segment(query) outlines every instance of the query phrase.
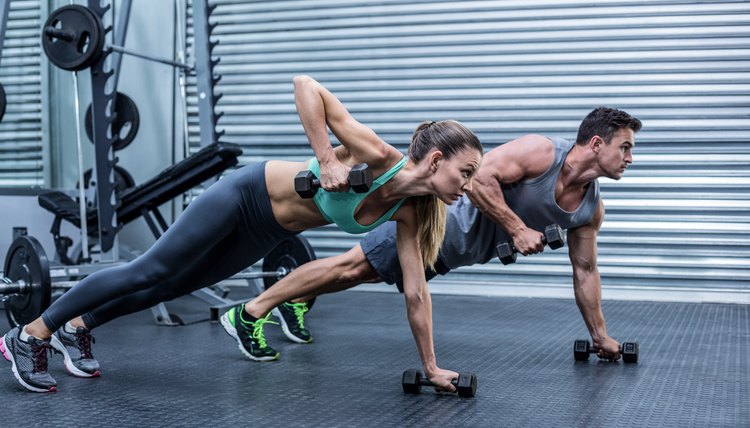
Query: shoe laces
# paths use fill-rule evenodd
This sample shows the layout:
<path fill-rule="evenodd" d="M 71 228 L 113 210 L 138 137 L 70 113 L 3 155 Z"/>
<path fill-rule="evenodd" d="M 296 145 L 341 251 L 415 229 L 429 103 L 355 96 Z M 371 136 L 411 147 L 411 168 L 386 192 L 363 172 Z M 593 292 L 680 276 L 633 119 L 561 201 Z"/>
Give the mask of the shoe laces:
<path fill-rule="evenodd" d="M 91 348 L 92 343 L 95 343 L 95 338 L 86 330 L 79 329 L 76 333 L 76 342 L 81 354 L 82 359 L 93 359 Z"/>
<path fill-rule="evenodd" d="M 33 372 L 46 372 L 48 367 L 48 355 L 52 352 L 58 352 L 52 348 L 49 341 L 44 341 L 36 339 L 31 344 L 32 357 L 33 367 Z"/>
<path fill-rule="evenodd" d="M 291 307 L 297 320 L 298 325 L 300 329 L 305 329 L 304 322 L 304 314 L 310 309 L 305 301 L 300 303 L 286 303 L 284 304 Z"/>
<path fill-rule="evenodd" d="M 270 318 L 271 313 L 269 312 L 266 316 L 258 319 L 252 323 L 246 323 L 253 325 L 253 330 L 250 336 L 255 340 L 256 340 L 260 348 L 265 348 L 267 343 L 264 334 L 263 324 L 274 324 L 278 325 L 278 322 L 271 321 Z"/>

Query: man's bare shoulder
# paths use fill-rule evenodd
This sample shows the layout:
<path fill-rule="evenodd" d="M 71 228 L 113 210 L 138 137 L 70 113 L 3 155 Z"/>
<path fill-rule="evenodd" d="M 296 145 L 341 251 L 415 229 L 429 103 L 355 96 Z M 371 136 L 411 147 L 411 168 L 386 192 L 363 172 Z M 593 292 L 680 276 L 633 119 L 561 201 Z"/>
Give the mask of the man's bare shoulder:
<path fill-rule="evenodd" d="M 483 162 L 483 166 L 496 164 L 499 166 L 510 164 L 517 165 L 522 172 L 521 176 L 528 178 L 539 175 L 546 171 L 551 165 L 554 160 L 554 145 L 550 139 L 542 135 L 536 134 L 528 134 L 508 142 L 493 149 L 486 153 Z"/>
<path fill-rule="evenodd" d="M 537 134 L 527 134 L 511 141 L 507 144 L 511 144 L 515 146 L 522 147 L 526 150 L 553 152 L 554 148 L 554 145 L 551 139 L 543 135 Z"/>

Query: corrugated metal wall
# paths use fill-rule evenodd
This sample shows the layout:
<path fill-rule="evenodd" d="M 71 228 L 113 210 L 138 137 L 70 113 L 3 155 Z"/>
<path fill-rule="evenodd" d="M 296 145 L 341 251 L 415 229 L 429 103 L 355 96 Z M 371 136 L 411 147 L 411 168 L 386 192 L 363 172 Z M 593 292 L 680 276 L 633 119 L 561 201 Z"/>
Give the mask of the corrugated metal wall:
<path fill-rule="evenodd" d="M 41 62 L 40 34 L 42 6 L 39 0 L 11 0 L 0 66 L 0 79 L 7 96 L 7 106 L 5 115 L 0 125 L 0 186 L 16 186 L 43 185 L 45 180 L 45 151 L 42 127 L 42 104 L 43 92 Z"/>
<path fill-rule="evenodd" d="M 302 160 L 312 155 L 295 112 L 291 79 L 298 73 L 310 74 L 330 88 L 360 121 L 370 126 L 387 141 L 405 151 L 414 127 L 422 120 L 458 119 L 476 130 L 487 150 L 526 133 L 540 133 L 574 139 L 580 120 L 595 106 L 604 105 L 621 108 L 643 120 L 644 129 L 637 137 L 634 163 L 620 182 L 601 180 L 607 215 L 600 238 L 600 266 L 605 286 L 750 290 L 750 16 L 749 1 L 555 1 L 551 0 L 495 1 L 414 1 L 378 0 L 220 1 L 212 17 L 221 62 L 215 71 L 224 77 L 218 87 L 225 94 L 217 109 L 226 113 L 217 127 L 227 131 L 223 140 L 244 145 L 243 164 L 270 158 Z M 501 267 L 498 262 L 462 269 L 448 277 L 451 281 L 570 288 L 570 264 L 563 250 L 521 260 L 513 267 Z M 320 257 L 336 254 L 354 245 L 361 238 L 327 227 L 306 233 Z M 197 113 L 192 102 L 191 130 L 197 146 Z"/>

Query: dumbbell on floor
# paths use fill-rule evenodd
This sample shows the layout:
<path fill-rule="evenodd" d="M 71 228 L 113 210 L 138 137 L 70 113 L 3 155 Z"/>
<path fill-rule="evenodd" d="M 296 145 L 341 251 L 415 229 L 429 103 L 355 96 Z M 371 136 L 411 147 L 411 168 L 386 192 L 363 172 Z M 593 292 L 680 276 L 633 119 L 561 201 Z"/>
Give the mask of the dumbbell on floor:
<path fill-rule="evenodd" d="M 593 348 L 589 340 L 576 340 L 574 343 L 574 357 L 576 361 L 586 361 L 589 359 L 589 355 L 593 353 L 597 353 L 600 349 Z M 625 363 L 637 363 L 639 348 L 638 342 L 623 342 L 621 345 L 619 350 Z"/>
<path fill-rule="evenodd" d="M 546 227 L 542 239 L 542 243 L 549 246 L 553 250 L 563 247 L 565 244 L 565 239 L 561 227 L 556 224 L 551 224 Z M 496 249 L 497 254 L 501 262 L 505 265 L 516 263 L 518 250 L 515 247 L 512 242 L 505 242 L 498 245 Z"/>
<path fill-rule="evenodd" d="M 351 189 L 357 193 L 365 193 L 370 189 L 373 180 L 371 172 L 367 164 L 362 163 L 354 166 L 350 169 L 348 177 L 348 182 Z M 311 170 L 300 171 L 295 177 L 294 182 L 295 191 L 304 199 L 312 198 L 321 186 L 319 180 Z"/>
<path fill-rule="evenodd" d="M 413 369 L 409 369 L 404 371 L 402 378 L 402 386 L 405 393 L 414 394 L 419 394 L 422 386 L 434 386 L 429 379 L 425 377 L 421 371 Z M 477 378 L 475 374 L 467 373 L 460 373 L 458 379 L 454 379 L 450 382 L 456 387 L 458 395 L 462 397 L 474 397 L 476 392 L 477 384 Z"/>

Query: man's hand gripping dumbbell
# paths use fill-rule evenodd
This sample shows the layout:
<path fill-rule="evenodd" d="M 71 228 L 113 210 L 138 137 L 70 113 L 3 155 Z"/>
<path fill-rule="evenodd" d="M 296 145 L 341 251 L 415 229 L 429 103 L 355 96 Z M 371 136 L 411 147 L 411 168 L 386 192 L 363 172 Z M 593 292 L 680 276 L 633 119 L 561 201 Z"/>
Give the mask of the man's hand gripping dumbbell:
<path fill-rule="evenodd" d="M 546 227 L 542 238 L 542 244 L 547 245 L 553 250 L 563 247 L 565 244 L 565 239 L 561 227 L 556 224 L 551 224 Z M 518 250 L 514 246 L 512 242 L 506 242 L 499 244 L 496 248 L 497 254 L 500 260 L 504 265 L 511 264 L 516 262 Z"/>

